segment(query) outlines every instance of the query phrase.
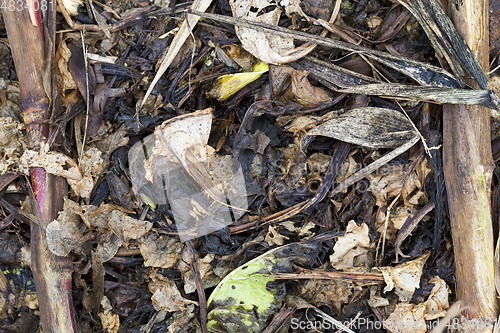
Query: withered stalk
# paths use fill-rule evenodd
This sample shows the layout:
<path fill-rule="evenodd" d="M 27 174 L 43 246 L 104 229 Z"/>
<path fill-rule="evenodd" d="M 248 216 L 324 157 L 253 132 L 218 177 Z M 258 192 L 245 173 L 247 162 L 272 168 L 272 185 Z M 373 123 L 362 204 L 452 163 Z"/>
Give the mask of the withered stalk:
<path fill-rule="evenodd" d="M 43 331 L 47 333 L 67 333 L 76 332 L 76 328 L 71 295 L 71 287 L 72 259 L 68 257 L 58 257 L 52 254 L 47 246 L 44 227 L 51 221 L 57 217 L 57 212 L 62 209 L 63 199 L 67 190 L 65 180 L 47 174 L 44 168 L 30 168 L 32 186 L 38 209 L 31 213 L 38 216 L 40 225 L 31 221 L 31 245 L 32 269 L 36 287 Z M 48 95 L 52 96 L 51 85 L 51 72 L 46 70 L 44 76 L 44 68 L 51 68 L 47 64 L 48 59 L 53 59 L 54 47 L 53 38 L 50 43 L 46 40 L 55 29 L 43 24 L 39 5 L 43 2 L 39 1 L 26 0 L 23 6 L 17 6 L 17 2 L 14 10 L 8 6 L 3 9 L 3 16 L 20 85 L 20 102 L 21 113 L 27 128 L 30 149 L 38 150 L 42 141 L 48 134 L 48 126 L 46 122 L 49 116 L 50 100 Z M 55 10 L 47 0 L 48 11 L 46 16 L 55 15 Z M 27 9 L 29 3 L 31 10 Z"/>
<path fill-rule="evenodd" d="M 449 204 L 455 261 L 455 271 L 457 282 L 457 298 L 473 308 L 463 313 L 466 318 L 493 321 L 498 317 L 498 302 L 496 297 L 494 269 L 494 245 L 490 203 L 493 164 L 490 135 L 490 111 L 484 107 L 459 105 L 444 105 L 444 129 L 443 138 L 444 172 Z M 462 35 L 483 69 L 487 72 L 489 51 L 488 18 L 489 0 L 463 0 L 450 3 L 450 15 L 455 25 Z M 481 332 L 475 325 L 473 332 Z M 469 84 L 478 87 L 470 79 Z"/>

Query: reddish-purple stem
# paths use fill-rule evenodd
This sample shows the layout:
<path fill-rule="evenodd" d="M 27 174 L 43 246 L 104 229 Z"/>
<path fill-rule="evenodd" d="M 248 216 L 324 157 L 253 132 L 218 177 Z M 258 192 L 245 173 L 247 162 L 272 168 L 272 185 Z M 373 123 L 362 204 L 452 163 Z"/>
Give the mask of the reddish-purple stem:
<path fill-rule="evenodd" d="M 40 218 L 43 218 L 44 207 L 46 188 L 46 171 L 41 167 L 34 167 L 30 168 L 31 178 L 33 191 L 35 199 L 38 205 L 39 210 Z"/>

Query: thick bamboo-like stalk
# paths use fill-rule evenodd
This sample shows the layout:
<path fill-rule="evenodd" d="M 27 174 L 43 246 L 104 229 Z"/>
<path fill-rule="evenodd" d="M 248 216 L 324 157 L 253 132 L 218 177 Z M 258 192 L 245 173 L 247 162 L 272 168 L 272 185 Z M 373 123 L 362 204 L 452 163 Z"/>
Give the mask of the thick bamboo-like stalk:
<path fill-rule="evenodd" d="M 28 10 L 26 6 L 16 6 L 14 10 L 10 11 L 8 6 L 2 11 L 20 85 L 21 113 L 27 128 L 30 149 L 39 149 L 42 141 L 47 135 L 48 126 L 45 122 L 49 115 L 49 100 L 48 96 L 52 96 L 50 83 L 44 84 L 44 68 L 48 68 L 45 63 L 48 59 L 53 59 L 53 49 L 46 50 L 44 42 L 44 31 L 40 11 Z M 32 268 L 39 304 L 41 320 L 44 332 L 59 333 L 67 333 L 76 332 L 71 293 L 71 285 L 72 262 L 71 257 L 58 257 L 53 255 L 48 248 L 43 227 L 32 221 L 31 230 Z M 31 181 L 36 203 L 34 213 L 44 225 L 56 218 L 58 211 L 62 209 L 62 198 L 66 195 L 67 187 L 64 180 L 47 174 L 43 168 L 30 168 Z M 49 8 L 48 15 L 56 8 Z M 28 1 L 33 9 L 34 1 Z M 46 29 L 46 34 L 54 29 Z"/>
<path fill-rule="evenodd" d="M 495 288 L 494 265 L 494 245 L 490 205 L 491 185 L 493 166 L 490 138 L 490 111 L 484 107 L 457 105 L 444 105 L 444 130 L 443 137 L 444 171 L 448 197 L 454 249 L 457 286 L 457 298 L 474 309 L 466 311 L 465 316 L 470 319 L 478 319 L 483 322 L 487 320 L 495 321 L 498 314 L 498 302 Z M 488 31 L 488 0 L 464 0 L 450 5 L 451 18 L 485 71 L 488 67 L 489 42 Z M 461 331 L 472 332 L 491 331 L 491 327 L 480 329 L 476 326 L 471 326 L 472 330 L 462 327 Z"/>

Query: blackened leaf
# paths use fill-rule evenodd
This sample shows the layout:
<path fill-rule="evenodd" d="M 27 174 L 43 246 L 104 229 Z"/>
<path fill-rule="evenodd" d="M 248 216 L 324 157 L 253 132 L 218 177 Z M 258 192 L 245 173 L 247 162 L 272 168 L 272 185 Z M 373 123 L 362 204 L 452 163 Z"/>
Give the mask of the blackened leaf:
<path fill-rule="evenodd" d="M 336 118 L 326 122 L 314 128 L 307 133 L 301 144 L 303 148 L 316 136 L 324 136 L 334 138 L 346 142 L 372 148 L 394 148 L 400 146 L 414 138 L 417 134 L 410 120 L 401 113 L 397 111 L 388 109 L 372 107 L 362 107 L 353 109 L 342 115 Z"/>

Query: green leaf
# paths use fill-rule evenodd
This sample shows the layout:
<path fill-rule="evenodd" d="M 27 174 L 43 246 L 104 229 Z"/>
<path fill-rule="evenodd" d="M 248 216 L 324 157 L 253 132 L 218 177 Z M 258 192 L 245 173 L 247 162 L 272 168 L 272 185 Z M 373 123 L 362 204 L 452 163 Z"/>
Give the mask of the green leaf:
<path fill-rule="evenodd" d="M 273 314 L 279 310 L 286 294 L 285 281 L 272 279 L 272 274 L 289 272 L 293 272 L 293 264 L 300 265 L 306 265 L 312 263 L 320 248 L 320 243 L 293 243 L 271 250 L 260 256 L 237 268 L 222 280 L 212 293 L 207 303 L 209 312 L 207 326 L 209 332 L 258 332 L 262 331 Z"/>

